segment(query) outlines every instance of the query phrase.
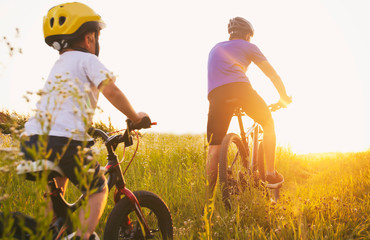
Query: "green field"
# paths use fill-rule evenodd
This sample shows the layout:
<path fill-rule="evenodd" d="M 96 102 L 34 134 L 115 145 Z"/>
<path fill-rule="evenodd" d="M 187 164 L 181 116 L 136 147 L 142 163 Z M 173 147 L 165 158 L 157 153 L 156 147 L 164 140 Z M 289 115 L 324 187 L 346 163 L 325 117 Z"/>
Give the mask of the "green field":
<path fill-rule="evenodd" d="M 146 190 L 156 193 L 164 199 L 171 211 L 174 223 L 175 239 L 369 239 L 370 233 L 370 151 L 355 153 L 336 153 L 297 155 L 284 148 L 277 148 L 277 168 L 285 177 L 285 183 L 281 191 L 281 197 L 278 203 L 272 203 L 263 191 L 253 188 L 244 192 L 244 200 L 231 212 L 225 211 L 218 195 L 216 200 L 215 209 L 212 219 L 208 221 L 203 218 L 203 210 L 206 202 L 205 189 L 205 161 L 207 148 L 204 135 L 175 135 L 150 133 L 143 135 L 137 157 L 125 176 L 128 188 L 132 190 Z M 2 153 L 0 155 L 1 176 L 0 181 L 0 206 L 2 212 L 17 211 L 24 212 L 32 216 L 41 216 L 45 208 L 42 196 L 42 187 L 35 183 L 23 180 L 14 174 L 14 164 L 19 158 L 16 153 Z M 97 230 L 98 234 L 103 235 L 104 224 L 113 205 L 111 197 Z M 17 147 L 18 143 L 8 136 L 1 135 L 0 148 Z M 98 151 L 96 158 L 105 166 L 105 151 Z M 67 197 L 71 200 L 76 194 L 72 187 Z M 99 142 L 93 147 L 98 150 L 103 150 L 103 145 Z M 134 149 L 128 149 L 127 159 Z M 122 155 L 120 147 L 117 152 Z M 205 228 L 210 223 L 210 229 Z"/>

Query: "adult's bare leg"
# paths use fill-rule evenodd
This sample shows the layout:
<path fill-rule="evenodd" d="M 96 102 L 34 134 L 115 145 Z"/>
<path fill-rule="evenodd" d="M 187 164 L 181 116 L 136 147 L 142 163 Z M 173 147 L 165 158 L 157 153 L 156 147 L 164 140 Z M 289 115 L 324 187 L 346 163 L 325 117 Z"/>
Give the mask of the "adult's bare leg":
<path fill-rule="evenodd" d="M 272 121 L 267 123 L 263 126 L 264 136 L 263 134 L 264 154 L 265 154 L 266 166 L 267 174 L 273 174 L 275 170 L 275 162 L 276 142 L 276 136 L 274 126 L 274 122 Z"/>

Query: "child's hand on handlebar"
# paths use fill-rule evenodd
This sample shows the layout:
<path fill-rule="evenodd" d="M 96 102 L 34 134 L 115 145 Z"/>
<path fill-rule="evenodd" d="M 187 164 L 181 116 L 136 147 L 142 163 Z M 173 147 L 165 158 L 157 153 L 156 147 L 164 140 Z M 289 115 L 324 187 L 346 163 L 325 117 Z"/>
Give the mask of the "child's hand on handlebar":
<path fill-rule="evenodd" d="M 137 113 L 138 117 L 138 118 L 134 120 L 131 120 L 134 125 L 135 123 L 135 125 L 140 123 L 143 119 L 145 117 L 149 117 L 147 113 L 143 112 L 139 112 Z"/>
<path fill-rule="evenodd" d="M 135 121 L 135 122 L 129 119 L 127 119 L 128 126 L 131 130 L 145 128 L 150 128 L 152 124 L 151 121 L 151 120 L 147 114 L 143 112 L 139 112 L 138 114 L 139 118 L 138 119 L 140 120 Z"/>

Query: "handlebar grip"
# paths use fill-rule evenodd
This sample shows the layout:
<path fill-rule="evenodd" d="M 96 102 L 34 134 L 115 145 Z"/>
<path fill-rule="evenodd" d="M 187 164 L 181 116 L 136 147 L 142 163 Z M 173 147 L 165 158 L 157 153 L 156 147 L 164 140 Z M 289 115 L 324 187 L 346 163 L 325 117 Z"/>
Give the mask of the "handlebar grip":
<path fill-rule="evenodd" d="M 138 130 L 144 128 L 144 129 L 146 128 L 150 128 L 152 124 L 151 119 L 147 116 L 143 117 L 143 118 L 140 123 L 136 124 L 135 124 L 129 119 L 126 120 L 128 127 L 131 130 Z"/>
<path fill-rule="evenodd" d="M 88 134 L 95 138 L 100 137 L 104 140 L 104 141 L 108 139 L 109 137 L 105 132 L 99 129 L 92 127 L 90 127 L 88 131 Z"/>

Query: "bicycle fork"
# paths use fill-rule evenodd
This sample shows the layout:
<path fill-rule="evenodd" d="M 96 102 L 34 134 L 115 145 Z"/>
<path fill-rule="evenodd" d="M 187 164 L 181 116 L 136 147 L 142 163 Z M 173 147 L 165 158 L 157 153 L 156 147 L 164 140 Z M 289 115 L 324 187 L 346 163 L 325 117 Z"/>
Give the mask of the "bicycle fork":
<path fill-rule="evenodd" d="M 119 165 L 114 165 L 112 170 L 112 164 L 111 166 L 108 162 L 108 169 L 112 171 L 113 170 L 119 176 L 118 178 L 114 178 L 117 182 L 115 183 L 116 187 L 116 189 L 114 195 L 114 200 L 116 204 L 121 198 L 121 195 L 125 195 L 129 200 L 131 203 L 138 218 L 141 229 L 144 236 L 144 240 L 151 236 L 150 228 L 149 227 L 145 218 L 138 200 L 132 191 L 129 190 L 126 186 L 125 180 L 123 176 L 122 171 Z M 112 186 L 113 186 L 111 181 L 109 179 L 108 181 L 108 186 L 110 190 Z M 130 224 L 130 219 L 127 219 L 127 224 Z"/>
<path fill-rule="evenodd" d="M 142 230 L 143 236 L 144 234 L 144 239 L 147 239 L 148 236 L 152 236 L 151 235 L 150 229 L 145 218 L 138 200 L 137 199 L 133 192 L 128 189 L 124 186 L 123 188 L 120 188 L 118 192 L 125 195 L 130 201 L 138 218 L 140 226 Z M 129 218 L 128 221 L 130 222 Z"/>
<path fill-rule="evenodd" d="M 114 195 L 114 200 L 116 204 L 121 198 L 121 195 L 125 195 L 131 203 L 138 218 L 141 229 L 145 240 L 148 237 L 152 236 L 148 225 L 141 208 L 139 202 L 133 192 L 129 190 L 126 186 L 125 180 L 121 169 L 119 164 L 117 160 L 117 156 L 113 153 L 108 155 L 108 162 L 106 167 L 105 167 L 108 172 L 112 172 L 111 174 L 115 177 L 108 178 L 108 185 L 109 191 L 115 184 L 116 188 Z M 130 219 L 127 219 L 127 224 L 130 224 Z"/>

